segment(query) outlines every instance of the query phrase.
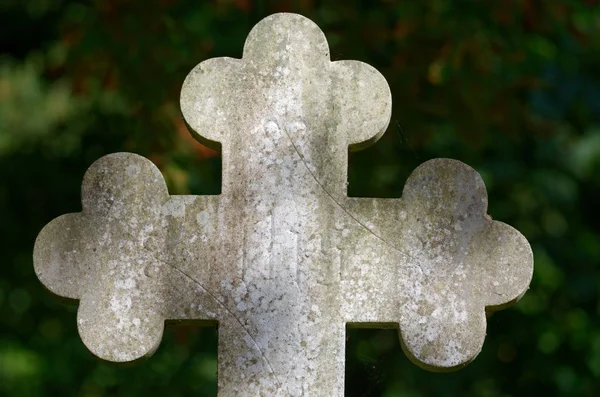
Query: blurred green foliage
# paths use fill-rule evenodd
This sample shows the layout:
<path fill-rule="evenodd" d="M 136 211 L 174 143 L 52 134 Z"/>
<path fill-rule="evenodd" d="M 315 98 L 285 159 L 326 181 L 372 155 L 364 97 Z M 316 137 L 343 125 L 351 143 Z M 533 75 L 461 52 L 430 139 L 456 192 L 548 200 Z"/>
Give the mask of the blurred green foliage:
<path fill-rule="evenodd" d="M 46 293 L 32 271 L 32 246 L 38 231 L 55 216 L 80 210 L 80 182 L 87 167 L 101 155 L 126 150 L 150 157 L 161 169 L 173 194 L 218 194 L 220 187 L 220 158 L 191 139 L 181 119 L 178 104 L 180 86 L 189 70 L 204 59 L 220 56 L 240 57 L 245 37 L 254 24 L 274 11 L 296 11 L 314 20 L 327 34 L 333 59 L 356 59 L 372 64 L 384 74 L 390 84 L 394 102 L 392 121 L 382 140 L 371 148 L 351 155 L 349 192 L 354 196 L 400 197 L 405 178 L 419 163 L 434 157 L 452 157 L 470 164 L 482 174 L 489 191 L 491 216 L 519 228 L 533 245 L 536 267 L 531 288 L 519 304 L 490 318 L 486 343 L 480 356 L 464 370 L 448 374 L 431 374 L 412 365 L 402 354 L 395 331 L 348 329 L 347 396 L 523 396 L 527 395 L 596 396 L 600 391 L 600 98 L 600 6 L 598 0 L 505 0 L 336 1 L 186 0 L 2 0 L 0 10 L 0 243 L 0 395 L 70 395 L 93 396 L 158 394 L 216 396 L 216 330 L 208 328 L 187 327 L 169 328 L 156 355 L 144 363 L 123 367 L 97 361 L 86 351 L 76 332 L 75 308 L 64 306 Z"/>

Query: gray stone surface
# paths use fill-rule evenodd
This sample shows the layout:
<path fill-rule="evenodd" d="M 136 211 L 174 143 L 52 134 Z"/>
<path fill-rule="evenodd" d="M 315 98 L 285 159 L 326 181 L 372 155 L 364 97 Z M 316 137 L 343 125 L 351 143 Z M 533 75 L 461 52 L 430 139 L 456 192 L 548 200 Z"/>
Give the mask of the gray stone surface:
<path fill-rule="evenodd" d="M 83 212 L 59 216 L 40 232 L 34 250 L 35 270 L 40 280 L 54 294 L 79 301 L 77 324 L 84 344 L 98 357 L 119 363 L 149 356 L 158 347 L 166 320 L 193 320 L 219 324 L 219 396 L 343 396 L 346 325 L 398 328 L 403 349 L 416 364 L 431 370 L 452 370 L 472 361 L 481 349 L 486 331 L 486 312 L 512 305 L 527 290 L 533 271 L 531 247 L 516 229 L 487 217 L 487 194 L 479 173 L 457 160 L 433 159 L 416 168 L 406 184 L 402 199 L 350 198 L 346 195 L 348 147 L 356 151 L 378 140 L 390 120 L 391 96 L 385 79 L 371 66 L 355 61 L 330 61 L 328 45 L 321 30 L 307 18 L 292 14 L 275 14 L 259 22 L 249 34 L 242 59 L 220 58 L 204 61 L 191 71 L 183 85 L 180 104 L 186 121 L 201 142 L 220 145 L 223 157 L 222 195 L 216 196 L 170 196 L 160 172 L 149 160 L 123 152 L 103 157 L 91 166 L 84 178 L 82 192 Z"/>

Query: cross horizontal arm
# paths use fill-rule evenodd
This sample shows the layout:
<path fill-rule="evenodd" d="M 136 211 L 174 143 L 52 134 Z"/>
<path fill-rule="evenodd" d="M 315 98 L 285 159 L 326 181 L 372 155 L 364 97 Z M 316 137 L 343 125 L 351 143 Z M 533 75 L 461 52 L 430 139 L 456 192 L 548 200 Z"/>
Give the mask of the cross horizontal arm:
<path fill-rule="evenodd" d="M 513 304 L 527 289 L 532 273 L 532 254 L 526 239 L 516 230 L 487 216 L 487 197 L 482 180 L 473 169 L 457 161 L 438 158 L 423 164 L 411 176 L 407 182 L 402 199 L 348 199 L 348 209 L 362 226 L 348 236 L 348 247 L 357 247 L 347 255 L 346 275 L 342 282 L 346 320 L 351 323 L 399 324 L 404 349 L 417 364 L 432 370 L 447 370 L 460 367 L 474 359 L 481 349 L 486 330 L 485 312 Z"/>
<path fill-rule="evenodd" d="M 82 191 L 83 212 L 61 216 L 47 225 L 38 236 L 34 250 L 34 264 L 37 275 L 50 291 L 69 299 L 81 301 L 78 311 L 78 327 L 83 341 L 92 352 L 101 358 L 112 361 L 130 361 L 149 355 L 157 348 L 162 336 L 165 320 L 200 320 L 216 322 L 223 316 L 223 304 L 218 301 L 214 292 L 208 289 L 212 268 L 220 266 L 206 241 L 216 232 L 211 224 L 203 223 L 203 211 L 218 211 L 217 197 L 169 196 L 161 174 L 151 162 L 137 155 L 119 153 L 104 157 L 92 165 L 85 176 Z"/>

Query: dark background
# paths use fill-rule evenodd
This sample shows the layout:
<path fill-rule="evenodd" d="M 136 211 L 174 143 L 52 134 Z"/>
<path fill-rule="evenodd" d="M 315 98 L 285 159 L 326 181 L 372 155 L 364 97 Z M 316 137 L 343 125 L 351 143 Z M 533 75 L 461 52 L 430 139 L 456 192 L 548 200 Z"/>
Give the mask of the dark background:
<path fill-rule="evenodd" d="M 217 56 L 241 57 L 245 36 L 256 22 L 275 11 L 295 11 L 312 19 L 323 29 L 330 43 L 332 59 L 359 59 L 378 68 L 390 83 L 394 102 L 392 120 L 386 134 L 374 147 L 351 155 L 349 192 L 354 196 L 399 197 L 407 176 L 419 163 L 435 157 L 453 157 L 479 170 L 488 187 L 491 217 L 515 226 L 530 240 L 536 260 L 532 287 L 517 305 L 490 317 L 486 342 L 479 357 L 462 371 L 446 374 L 429 373 L 415 366 L 402 354 L 395 331 L 348 330 L 346 396 L 596 396 L 600 391 L 600 210 L 600 6 L 598 1 L 552 0 L 479 0 L 335 1 L 302 0 L 283 2 L 242 0 L 217 1 L 133 0 L 64 1 L 58 0 L 0 0 L 0 315 L 0 395 L 120 396 L 154 394 L 216 396 L 216 330 L 209 328 L 169 328 L 157 353 L 148 361 L 127 367 L 98 362 L 85 348 L 76 333 L 75 306 L 65 306 L 45 292 L 32 270 L 32 247 L 38 231 L 57 215 L 80 210 L 80 184 L 85 169 L 100 156 L 117 151 L 135 152 L 153 160 L 162 171 L 173 194 L 218 194 L 221 162 L 217 154 L 193 141 L 183 123 L 178 105 L 180 87 L 187 73 L 200 61 Z"/>

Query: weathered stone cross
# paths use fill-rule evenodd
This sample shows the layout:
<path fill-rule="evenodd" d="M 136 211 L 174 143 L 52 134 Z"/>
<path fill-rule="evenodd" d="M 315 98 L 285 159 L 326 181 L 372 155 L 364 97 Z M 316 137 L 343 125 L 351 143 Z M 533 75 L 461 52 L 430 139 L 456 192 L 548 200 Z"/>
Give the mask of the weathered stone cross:
<path fill-rule="evenodd" d="M 486 330 L 486 311 L 502 308 L 516 301 L 528 287 L 532 274 L 532 254 L 526 239 L 512 227 L 486 217 L 487 201 L 485 186 L 476 171 L 461 162 L 445 159 L 430 160 L 416 169 L 407 181 L 402 199 L 347 198 L 347 149 L 359 150 L 378 140 L 390 120 L 391 98 L 386 80 L 373 68 L 358 61 L 330 61 L 327 40 L 314 22 L 295 14 L 275 14 L 261 21 L 249 34 L 242 59 L 220 58 L 203 61 L 185 78 L 180 103 L 187 123 L 203 142 L 220 143 L 223 157 L 222 194 L 215 196 L 170 196 L 160 172 L 150 161 L 134 154 L 122 153 L 105 156 L 92 165 L 83 179 L 81 212 L 58 217 L 42 230 L 35 244 L 34 261 L 37 276 L 54 294 L 80 301 L 77 322 L 82 341 L 97 357 L 114 362 L 132 361 L 152 354 L 161 341 L 165 320 L 200 320 L 219 325 L 218 396 L 343 396 L 346 325 L 398 327 L 403 349 L 416 364 L 432 370 L 448 370 L 468 364 L 481 350 Z"/>

